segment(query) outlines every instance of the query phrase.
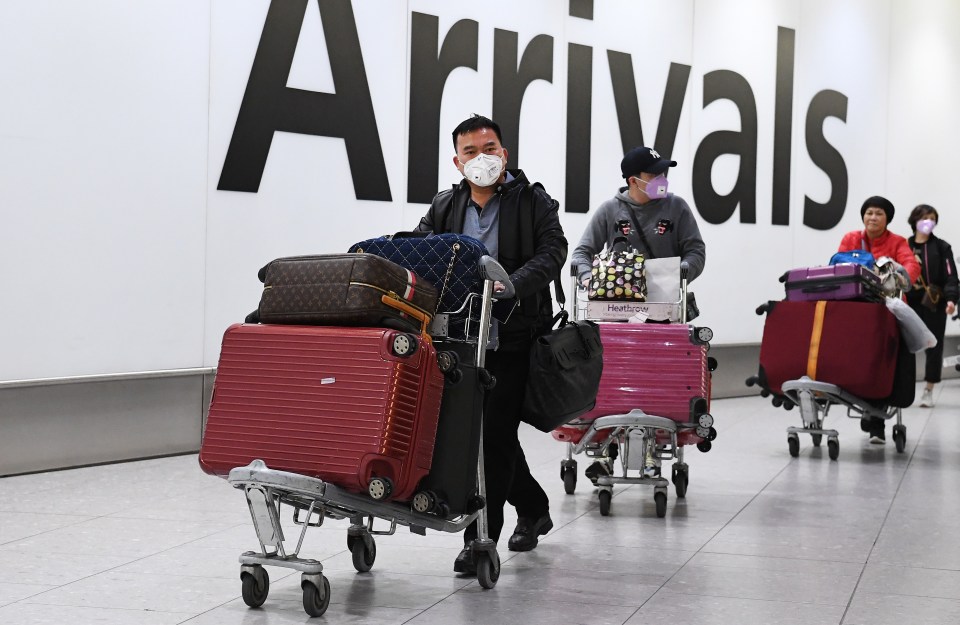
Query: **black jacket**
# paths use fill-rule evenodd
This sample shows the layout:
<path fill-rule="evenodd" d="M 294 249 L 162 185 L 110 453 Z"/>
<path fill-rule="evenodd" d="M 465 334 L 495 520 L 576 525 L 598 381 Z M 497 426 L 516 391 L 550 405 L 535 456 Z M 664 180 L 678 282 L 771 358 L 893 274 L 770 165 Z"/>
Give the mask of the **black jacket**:
<path fill-rule="evenodd" d="M 914 252 L 921 266 L 921 275 L 927 284 L 940 286 L 944 290 L 944 294 L 940 302 L 940 308 L 945 309 L 947 300 L 957 303 L 960 296 L 960 281 L 958 281 L 956 262 L 950 244 L 931 233 L 926 243 L 917 243 L 914 236 L 909 239 L 909 245 Z M 907 297 L 909 303 L 919 303 L 925 291 L 921 288 L 908 292 Z"/>
<path fill-rule="evenodd" d="M 566 260 L 568 244 L 559 221 L 558 202 L 550 197 L 540 185 L 531 185 L 521 170 L 510 170 L 515 179 L 496 188 L 500 196 L 499 217 L 499 262 L 510 275 L 519 304 L 506 324 L 501 325 L 499 332 L 501 349 L 522 348 L 535 336 L 547 330 L 553 313 L 550 285 L 560 274 L 560 270 Z M 417 227 L 417 231 L 431 231 L 435 233 L 462 233 L 466 209 L 471 194 L 469 184 L 465 180 L 435 196 L 428 211 Z"/>

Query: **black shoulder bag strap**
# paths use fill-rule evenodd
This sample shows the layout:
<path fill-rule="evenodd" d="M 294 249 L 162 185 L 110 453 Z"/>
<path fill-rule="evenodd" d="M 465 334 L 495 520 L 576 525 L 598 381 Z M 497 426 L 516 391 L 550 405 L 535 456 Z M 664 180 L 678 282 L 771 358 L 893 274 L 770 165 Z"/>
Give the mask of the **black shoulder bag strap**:
<path fill-rule="evenodd" d="M 628 205 L 628 213 L 632 223 L 638 235 L 646 249 L 647 255 L 646 253 L 645 258 L 652 259 L 656 257 L 642 228 L 640 228 L 632 209 Z"/>
<path fill-rule="evenodd" d="M 521 225 L 530 229 L 525 233 L 521 233 L 521 242 L 523 255 L 529 258 L 533 256 L 534 250 L 530 248 L 528 242 L 533 240 L 535 227 L 534 220 L 534 187 L 544 188 L 542 184 L 538 182 L 534 182 L 527 185 L 521 192 L 529 194 L 529 202 L 528 219 L 522 220 Z M 554 287 L 556 299 L 562 310 L 565 310 L 565 296 L 562 289 L 560 273 L 554 278 Z M 525 234 L 529 234 L 529 236 L 522 236 Z"/>

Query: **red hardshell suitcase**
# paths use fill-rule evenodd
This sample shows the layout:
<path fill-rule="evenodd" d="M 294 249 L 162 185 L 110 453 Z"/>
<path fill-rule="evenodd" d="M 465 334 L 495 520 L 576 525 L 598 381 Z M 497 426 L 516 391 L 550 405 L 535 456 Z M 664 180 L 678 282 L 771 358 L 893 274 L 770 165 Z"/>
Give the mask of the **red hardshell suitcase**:
<path fill-rule="evenodd" d="M 843 263 L 835 265 L 794 269 L 787 272 L 780 278 L 785 284 L 785 300 L 790 301 L 845 300 L 857 300 L 883 302 L 883 297 L 880 276 L 863 265 L 852 263 Z"/>
<path fill-rule="evenodd" d="M 707 343 L 698 339 L 696 327 L 686 324 L 599 323 L 603 354 L 603 369 L 595 408 L 578 419 L 583 423 L 605 415 L 626 414 L 637 407 L 650 415 L 665 417 L 680 423 L 695 423 L 698 415 L 709 412 L 711 380 L 707 356 Z M 551 432 L 555 440 L 577 443 L 586 431 L 586 426 L 566 425 Z M 678 435 L 678 445 L 694 444 L 703 440 L 691 430 L 683 430 Z"/>
<path fill-rule="evenodd" d="M 768 303 L 761 347 L 759 377 L 761 385 L 778 394 L 782 394 L 781 386 L 783 382 L 807 376 L 812 379 L 833 384 L 852 394 L 865 399 L 882 399 L 890 395 L 896 370 L 899 345 L 899 331 L 895 318 L 882 303 L 844 301 L 796 302 L 782 301 Z"/>
<path fill-rule="evenodd" d="M 260 458 L 271 468 L 319 478 L 355 492 L 366 492 L 373 477 L 388 480 L 393 489 L 381 498 L 408 500 L 431 466 L 444 378 L 439 369 L 434 346 L 415 335 L 385 328 L 236 324 L 228 328 L 224 336 L 210 408 L 199 457 L 201 467 L 207 473 L 226 477 L 230 470 Z"/>

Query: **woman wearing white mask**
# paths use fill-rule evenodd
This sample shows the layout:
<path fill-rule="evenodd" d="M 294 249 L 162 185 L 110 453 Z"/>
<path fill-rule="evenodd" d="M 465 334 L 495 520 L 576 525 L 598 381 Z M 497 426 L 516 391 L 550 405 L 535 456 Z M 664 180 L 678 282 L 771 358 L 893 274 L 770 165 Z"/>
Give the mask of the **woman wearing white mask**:
<path fill-rule="evenodd" d="M 908 220 L 914 234 L 909 240 L 909 244 L 921 268 L 920 276 L 907 296 L 907 302 L 914 309 L 937 339 L 937 346 L 926 350 L 925 388 L 919 406 L 932 408 L 934 385 L 940 381 L 943 363 L 943 343 L 947 316 L 956 313 L 956 304 L 960 291 L 955 260 L 950 244 L 932 234 L 939 220 L 938 212 L 929 205 L 921 204 L 914 208 Z"/>

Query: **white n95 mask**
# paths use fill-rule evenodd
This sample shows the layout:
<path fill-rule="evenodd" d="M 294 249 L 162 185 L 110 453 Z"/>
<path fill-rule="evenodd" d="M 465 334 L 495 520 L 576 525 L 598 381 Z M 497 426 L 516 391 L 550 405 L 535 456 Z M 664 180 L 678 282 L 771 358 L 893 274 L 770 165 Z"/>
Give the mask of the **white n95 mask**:
<path fill-rule="evenodd" d="M 487 187 L 492 185 L 498 181 L 502 172 L 504 167 L 503 162 L 501 157 L 496 155 L 483 153 L 464 163 L 460 161 L 463 166 L 463 174 L 466 179 L 481 187 Z"/>

